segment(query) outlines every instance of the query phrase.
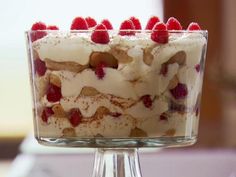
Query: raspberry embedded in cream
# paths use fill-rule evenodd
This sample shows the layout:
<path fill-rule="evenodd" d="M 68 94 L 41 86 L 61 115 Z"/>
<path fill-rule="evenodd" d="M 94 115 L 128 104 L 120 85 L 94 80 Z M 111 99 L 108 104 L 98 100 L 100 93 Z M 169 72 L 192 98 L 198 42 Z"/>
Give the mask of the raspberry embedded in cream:
<path fill-rule="evenodd" d="M 102 79 L 98 79 L 93 70 L 87 69 L 80 73 L 74 73 L 67 71 L 55 71 L 54 74 L 58 76 L 61 80 L 62 86 L 62 94 L 64 97 L 77 96 L 79 95 L 83 87 L 87 86 L 91 87 L 96 88 L 99 92 L 113 95 L 119 97 L 126 98 L 130 98 L 137 99 L 137 95 L 133 92 L 133 87 L 131 83 L 127 81 L 122 77 L 121 73 L 114 69 L 109 68 L 105 68 L 106 76 Z"/>

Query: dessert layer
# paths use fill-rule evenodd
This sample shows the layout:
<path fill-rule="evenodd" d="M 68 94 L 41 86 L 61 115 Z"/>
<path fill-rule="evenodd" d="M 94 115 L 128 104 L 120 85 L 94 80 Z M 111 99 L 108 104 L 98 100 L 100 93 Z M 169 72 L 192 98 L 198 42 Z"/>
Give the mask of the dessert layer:
<path fill-rule="evenodd" d="M 90 38 L 90 34 L 82 33 L 53 33 L 53 32 L 40 39 L 33 43 L 33 47 L 38 53 L 41 60 L 50 59 L 59 62 L 75 62 L 80 64 L 85 65 L 89 63 L 90 56 L 93 51 L 106 52 L 110 51 L 115 46 L 124 50 L 137 47 L 137 46 L 143 49 L 150 47 L 153 48 L 151 55 L 158 56 L 159 60 L 155 60 L 158 64 L 166 62 L 169 58 L 177 52 L 182 50 L 186 52 L 187 56 L 187 66 L 194 66 L 199 60 L 199 59 L 203 45 L 206 44 L 206 39 L 202 34 L 191 32 L 193 33 L 176 33 L 170 34 L 169 38 L 169 42 L 161 45 L 152 41 L 149 33 L 144 33 L 138 34 L 138 33 L 134 36 L 123 36 L 117 35 L 111 36 L 111 41 L 107 44 L 96 44 L 92 42 Z M 128 56 L 131 53 L 127 52 Z M 134 53 L 136 56 L 137 54 L 135 51 Z"/>

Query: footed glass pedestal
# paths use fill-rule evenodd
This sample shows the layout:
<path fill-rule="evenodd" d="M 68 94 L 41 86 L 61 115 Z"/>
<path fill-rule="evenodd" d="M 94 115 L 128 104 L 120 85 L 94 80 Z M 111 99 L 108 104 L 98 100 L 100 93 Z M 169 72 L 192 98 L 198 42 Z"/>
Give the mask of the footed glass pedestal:
<path fill-rule="evenodd" d="M 94 164 L 93 177 L 142 177 L 141 171 L 140 168 L 139 159 L 137 149 L 133 148 L 128 148 L 124 149 L 118 148 L 101 148 L 96 150 L 95 159 Z"/>

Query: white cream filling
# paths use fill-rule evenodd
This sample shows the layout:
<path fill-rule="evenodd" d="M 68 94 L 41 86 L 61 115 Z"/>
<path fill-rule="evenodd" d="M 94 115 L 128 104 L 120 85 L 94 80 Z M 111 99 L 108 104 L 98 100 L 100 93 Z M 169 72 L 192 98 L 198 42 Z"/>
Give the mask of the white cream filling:
<path fill-rule="evenodd" d="M 44 60 L 46 59 L 50 59 L 57 62 L 75 62 L 84 65 L 88 64 L 90 55 L 94 51 L 99 51 L 104 52 L 110 50 L 110 49 L 109 45 L 105 45 L 97 44 L 95 45 L 92 43 L 86 38 L 84 36 L 72 34 L 68 35 L 64 34 L 59 35 L 53 34 L 48 34 L 47 36 L 33 43 L 33 48 L 38 52 L 40 59 Z"/>
<path fill-rule="evenodd" d="M 186 62 L 187 66 L 189 66 L 193 67 L 200 62 L 202 51 L 204 44 L 206 44 L 206 40 L 201 34 L 197 34 L 193 33 L 191 34 L 186 34 L 171 41 L 170 41 L 166 44 L 155 47 L 152 51 L 154 58 L 152 66 L 153 67 L 155 68 L 166 62 L 175 54 L 179 51 L 184 51 L 186 54 Z"/>
<path fill-rule="evenodd" d="M 111 111 L 109 112 L 114 112 L 123 113 L 123 110 L 119 107 L 112 104 L 111 103 L 109 99 L 109 97 L 101 97 L 101 95 L 97 95 L 99 96 L 89 97 L 81 97 L 78 99 L 77 100 L 77 96 L 73 97 L 68 97 L 64 99 L 61 99 L 60 103 L 65 111 L 69 111 L 73 108 L 79 108 L 81 112 L 84 117 L 90 117 L 94 115 L 98 108 L 102 106 L 107 108 Z"/>
<path fill-rule="evenodd" d="M 125 109 L 125 114 L 126 113 L 136 118 L 142 119 L 149 118 L 153 116 L 158 116 L 162 114 L 164 112 L 168 110 L 168 103 L 165 101 L 160 99 L 156 99 L 152 104 L 152 107 L 150 108 L 146 108 L 143 103 L 142 101 L 137 103 L 136 105 L 126 110 Z"/>
<path fill-rule="evenodd" d="M 90 97 L 80 97 L 78 100 L 76 97 L 72 97 L 63 99 L 61 99 L 60 103 L 65 111 L 69 111 L 73 108 L 79 108 L 83 116 L 88 117 L 89 117 L 93 116 L 99 107 L 103 106 L 109 109 L 110 112 L 117 113 L 126 114 L 136 118 L 147 118 L 155 115 L 159 115 L 168 110 L 168 104 L 166 101 L 159 99 L 155 99 L 153 103 L 151 108 L 146 108 L 141 100 L 140 102 L 139 102 L 129 108 L 122 108 L 113 104 L 110 102 L 111 98 L 109 97 L 101 97 L 99 94 L 98 96 Z"/>
<path fill-rule="evenodd" d="M 128 137 L 130 133 L 131 129 L 135 127 L 135 122 L 132 118 L 128 116 L 124 116 L 117 118 L 116 118 L 109 116 L 104 116 L 102 120 L 93 121 L 89 126 L 90 129 L 93 135 L 95 135 L 99 134 L 106 137 Z M 98 123 L 99 121 L 99 125 Z"/>
<path fill-rule="evenodd" d="M 182 115 L 182 114 L 177 113 L 173 113 L 169 119 L 167 120 L 169 121 L 164 120 L 160 120 L 159 117 L 155 116 L 138 123 L 138 128 L 140 128 L 148 133 L 148 136 L 153 137 L 161 136 L 165 135 L 167 131 L 171 129 L 175 130 L 175 136 L 190 136 L 192 135 L 192 131 L 196 133 L 197 129 L 196 127 L 191 127 L 196 123 L 197 123 L 196 117 L 192 114 L 187 115 L 187 114 Z"/>
<path fill-rule="evenodd" d="M 95 136 L 99 134 L 106 137 L 128 137 L 130 133 L 131 129 L 135 128 L 135 122 L 132 117 L 127 116 L 123 116 L 119 118 L 115 118 L 111 116 L 108 115 L 103 117 L 103 119 L 99 120 L 95 120 L 91 122 L 79 124 L 77 127 L 72 127 L 68 119 L 64 118 L 59 118 L 53 117 L 53 116 L 48 119 L 48 123 L 45 123 L 41 121 L 38 122 L 38 129 L 37 131 L 39 132 L 40 136 L 47 137 L 59 137 L 63 136 L 63 129 L 66 128 L 74 128 L 75 132 L 76 132 L 76 136 L 81 137 L 91 137 Z"/>
<path fill-rule="evenodd" d="M 178 76 L 180 83 L 186 84 L 186 85 L 188 89 L 188 93 L 187 97 L 182 103 L 186 104 L 189 108 L 194 108 L 197 101 L 198 95 L 199 95 L 199 91 L 201 91 L 202 85 L 202 77 L 201 73 L 196 71 L 195 67 L 193 68 L 187 67 L 189 66 L 185 66 L 181 68 L 178 73 Z"/>
<path fill-rule="evenodd" d="M 109 51 L 111 46 L 119 44 L 119 45 L 124 46 L 131 48 L 139 45 L 143 48 L 155 44 L 150 38 L 150 34 L 141 34 L 137 33 L 136 36 L 131 36 L 126 37 L 117 35 L 112 38 L 108 44 L 94 44 L 90 39 L 90 34 L 62 34 L 55 34 L 51 33 L 43 38 L 38 40 L 33 43 L 33 47 L 38 53 L 40 58 L 43 60 L 47 58 L 59 62 L 67 62 L 69 61 L 78 63 L 82 65 L 88 64 L 90 54 L 94 51 L 100 51 L 102 52 Z M 190 34 L 185 34 L 181 36 L 170 36 L 171 40 L 167 44 L 159 45 L 153 49 L 152 53 L 154 56 L 154 65 L 159 65 L 165 62 L 178 51 L 183 50 L 187 53 L 187 65 L 192 66 L 198 63 L 201 55 L 201 51 L 204 44 L 206 44 L 206 40 L 201 34 L 193 33 Z M 156 68 L 156 66 L 153 67 Z"/>
<path fill-rule="evenodd" d="M 84 123 L 80 124 L 76 127 L 73 127 L 76 133 L 76 136 L 81 137 L 88 137 L 95 136 L 99 134 L 105 137 L 128 137 L 132 129 L 136 127 L 136 126 L 146 132 L 148 136 L 153 137 L 164 136 L 168 130 L 173 129 L 175 130 L 175 136 L 192 136 L 192 133 L 196 134 L 197 132 L 198 119 L 196 118 L 195 114 L 184 114 L 184 115 L 177 113 L 173 113 L 172 117 L 167 120 L 169 121 L 160 120 L 158 115 L 156 115 L 147 119 L 139 119 L 135 120 L 129 116 L 124 116 L 117 118 L 108 115 L 103 117 L 103 119 L 99 120 L 95 120 L 89 123 Z M 59 137 L 64 136 L 62 132 L 64 128 L 72 128 L 72 127 L 68 119 L 64 118 L 57 118 L 52 116 L 48 120 L 48 124 L 41 121 L 38 122 L 37 131 L 41 136 L 46 137 Z"/>
<path fill-rule="evenodd" d="M 62 95 L 65 97 L 78 96 L 80 93 L 83 87 L 87 86 L 88 87 L 92 87 L 102 93 L 111 94 L 119 97 L 126 98 L 132 98 L 136 100 L 137 96 L 133 91 L 132 84 L 124 79 L 120 73 L 119 71 L 109 68 L 104 68 L 105 75 L 103 79 L 98 79 L 97 75 L 91 69 L 87 69 L 82 72 L 76 74 L 68 71 L 54 71 L 53 73 L 59 76 L 61 80 L 62 88 L 61 86 Z"/>

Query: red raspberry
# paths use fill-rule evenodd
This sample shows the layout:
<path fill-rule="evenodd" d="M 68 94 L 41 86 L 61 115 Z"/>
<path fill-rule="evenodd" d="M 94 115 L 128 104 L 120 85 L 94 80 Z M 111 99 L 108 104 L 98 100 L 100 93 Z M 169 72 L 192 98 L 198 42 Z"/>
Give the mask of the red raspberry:
<path fill-rule="evenodd" d="M 37 31 L 35 30 L 46 30 L 46 24 L 42 22 L 37 22 L 33 24 L 31 28 L 31 30 Z"/>
<path fill-rule="evenodd" d="M 172 95 L 175 99 L 184 99 L 188 94 L 188 90 L 186 85 L 181 83 L 177 83 L 179 84 L 174 88 L 170 90 L 170 91 Z"/>
<path fill-rule="evenodd" d="M 197 64 L 195 67 L 196 71 L 199 72 L 200 72 L 200 64 Z"/>
<path fill-rule="evenodd" d="M 74 127 L 78 126 L 81 122 L 82 117 L 81 113 L 79 109 L 72 109 L 70 112 L 70 122 L 73 127 Z"/>
<path fill-rule="evenodd" d="M 197 30 L 201 30 L 200 25 L 199 27 L 198 23 L 193 22 L 191 23 L 190 23 L 187 29 L 187 30 L 192 31 Z"/>
<path fill-rule="evenodd" d="M 109 35 L 106 28 L 103 24 L 98 24 L 95 28 L 91 36 L 91 40 L 96 43 L 102 44 L 106 44 L 109 43 L 110 40 Z"/>
<path fill-rule="evenodd" d="M 47 25 L 47 30 L 59 30 L 59 28 L 55 25 L 49 25 L 48 27 Z"/>
<path fill-rule="evenodd" d="M 45 122 L 48 122 L 48 117 L 49 117 L 54 114 L 54 113 L 51 107 L 45 107 L 41 115 L 41 119 Z"/>
<path fill-rule="evenodd" d="M 167 29 L 170 30 L 182 30 L 182 27 L 179 21 L 175 18 L 174 17 L 170 17 L 167 22 L 166 25 L 167 25 Z"/>
<path fill-rule="evenodd" d="M 168 115 L 167 117 L 166 113 L 162 113 L 159 118 L 161 119 L 159 120 L 168 121 Z"/>
<path fill-rule="evenodd" d="M 105 75 L 105 71 L 104 70 L 105 64 L 103 63 L 99 63 L 96 68 L 95 71 L 96 76 L 97 74 L 98 79 L 103 79 Z"/>
<path fill-rule="evenodd" d="M 138 18 L 134 17 L 130 17 L 129 20 L 131 20 L 133 23 L 135 27 L 135 30 L 141 30 L 142 28 L 141 29 L 141 24 Z"/>
<path fill-rule="evenodd" d="M 49 84 L 47 91 L 47 100 L 50 102 L 56 102 L 60 100 L 62 96 L 61 93 L 61 88 L 56 86 L 52 84 Z"/>
<path fill-rule="evenodd" d="M 150 108 L 152 107 L 152 100 L 150 95 L 145 95 L 141 97 L 141 99 L 145 107 Z"/>
<path fill-rule="evenodd" d="M 160 72 L 161 75 L 162 73 L 163 77 L 164 75 L 165 77 L 168 72 L 168 65 L 166 64 L 162 64 Z"/>
<path fill-rule="evenodd" d="M 152 16 L 148 21 L 146 26 L 145 29 L 148 30 L 152 30 L 156 23 L 160 22 L 160 19 L 158 17 L 154 16 Z"/>
<path fill-rule="evenodd" d="M 71 26 L 71 30 L 88 30 L 88 25 L 85 19 L 81 17 L 76 17 L 72 22 Z"/>
<path fill-rule="evenodd" d="M 89 28 L 93 27 L 97 25 L 97 23 L 95 19 L 91 17 L 86 17 L 85 19 L 87 23 Z"/>
<path fill-rule="evenodd" d="M 34 68 L 36 72 L 39 76 L 43 76 L 45 73 L 47 69 L 46 66 L 45 62 L 38 58 L 34 60 Z"/>
<path fill-rule="evenodd" d="M 168 43 L 168 38 L 169 36 L 166 25 L 164 23 L 160 22 L 158 22 L 153 28 L 151 35 L 151 39 L 156 42 L 159 43 L 163 44 Z"/>
<path fill-rule="evenodd" d="M 131 30 L 135 30 L 135 27 L 132 21 L 130 20 L 126 20 L 121 23 L 119 35 L 123 36 L 126 35 L 130 36 L 131 35 L 135 35 L 135 32 Z"/>
<path fill-rule="evenodd" d="M 107 29 L 108 30 L 112 30 L 113 28 L 113 27 L 109 20 L 107 19 L 105 19 L 101 21 L 101 25 L 102 23 Z"/>
<path fill-rule="evenodd" d="M 32 43 L 33 42 L 37 40 L 42 38 L 48 34 L 44 31 L 35 31 L 31 32 L 31 36 L 30 34 L 31 38 Z"/>
<path fill-rule="evenodd" d="M 32 25 L 31 30 L 34 32 L 31 32 L 31 41 L 33 42 L 37 40 L 42 38 L 48 34 L 44 31 L 37 31 L 40 30 L 46 30 L 46 25 L 42 22 L 37 22 Z"/>

